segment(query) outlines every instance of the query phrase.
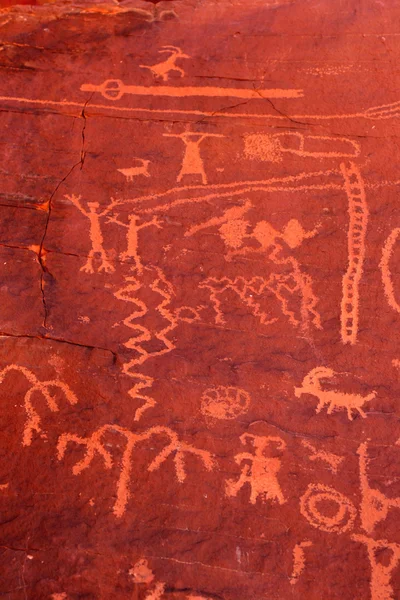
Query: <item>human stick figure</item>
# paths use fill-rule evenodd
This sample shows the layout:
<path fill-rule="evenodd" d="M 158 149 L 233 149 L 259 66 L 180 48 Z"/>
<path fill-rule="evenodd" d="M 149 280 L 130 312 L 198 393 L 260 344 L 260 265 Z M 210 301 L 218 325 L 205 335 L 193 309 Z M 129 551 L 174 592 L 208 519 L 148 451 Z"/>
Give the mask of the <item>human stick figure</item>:
<path fill-rule="evenodd" d="M 98 269 L 99 272 L 104 271 L 109 273 L 115 270 L 113 266 L 109 261 L 103 246 L 103 236 L 99 219 L 109 213 L 118 202 L 112 199 L 111 203 L 103 211 L 99 212 L 98 211 L 100 204 L 97 202 L 87 202 L 88 210 L 83 207 L 81 203 L 81 196 L 69 195 L 64 196 L 85 216 L 89 219 L 90 225 L 89 235 L 92 245 L 86 264 L 79 270 L 89 273 L 94 273 L 93 261 L 96 255 L 100 255 L 101 263 L 100 267 Z"/>
<path fill-rule="evenodd" d="M 115 217 L 109 217 L 107 223 L 114 223 L 127 229 L 127 250 L 119 255 L 122 260 L 131 259 L 133 258 L 138 273 L 143 273 L 143 266 L 140 259 L 138 245 L 139 243 L 138 234 L 140 230 L 150 226 L 154 226 L 160 229 L 161 227 L 161 223 L 157 217 L 153 217 L 153 219 L 140 225 L 138 223 L 140 217 L 136 215 L 129 215 L 127 224 L 119 220 Z"/>
<path fill-rule="evenodd" d="M 180 134 L 162 134 L 166 137 L 173 137 L 180 138 L 185 145 L 185 150 L 180 171 L 177 178 L 177 182 L 181 182 L 183 175 L 200 175 L 203 184 L 207 184 L 207 178 L 205 173 L 203 160 L 200 153 L 200 144 L 206 137 L 225 137 L 221 134 L 206 134 L 191 132 L 184 132 Z"/>

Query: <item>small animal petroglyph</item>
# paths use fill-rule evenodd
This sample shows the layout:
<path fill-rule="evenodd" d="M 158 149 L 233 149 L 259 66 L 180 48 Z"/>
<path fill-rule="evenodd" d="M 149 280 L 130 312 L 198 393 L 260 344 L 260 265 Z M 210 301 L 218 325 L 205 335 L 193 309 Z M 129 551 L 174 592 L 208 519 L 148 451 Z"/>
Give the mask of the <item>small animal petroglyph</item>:
<path fill-rule="evenodd" d="M 357 451 L 359 458 L 360 482 L 362 497 L 360 512 L 362 528 L 368 533 L 372 534 L 376 525 L 387 517 L 390 508 L 400 508 L 400 498 L 389 498 L 378 490 L 370 487 L 367 471 L 369 461 L 368 456 L 368 447 L 367 442 L 362 442 Z"/>
<path fill-rule="evenodd" d="M 179 47 L 171 45 L 164 45 L 158 52 L 161 54 L 169 54 L 168 58 L 164 61 L 153 65 L 139 65 L 140 68 L 149 69 L 156 77 L 160 77 L 164 81 L 168 81 L 170 72 L 178 72 L 181 78 L 185 76 L 185 71 L 175 63 L 179 59 L 188 59 L 191 57 L 184 53 Z"/>
<path fill-rule="evenodd" d="M 203 393 L 201 401 L 201 411 L 204 416 L 210 417 L 216 419 L 235 419 L 240 415 L 245 413 L 249 407 L 250 403 L 250 394 L 243 389 L 235 387 L 217 386 L 208 389 Z"/>
<path fill-rule="evenodd" d="M 180 440 L 175 432 L 168 427 L 156 426 L 140 433 L 136 433 L 116 425 L 108 424 L 101 427 L 89 437 L 85 438 L 74 434 L 65 433 L 60 436 L 57 446 L 58 457 L 59 461 L 64 457 L 69 443 L 75 443 L 86 447 L 85 455 L 83 459 L 76 463 L 72 470 L 73 474 L 77 475 L 90 466 L 97 453 L 103 460 L 106 469 L 111 469 L 113 465 L 113 459 L 103 439 L 106 433 L 113 433 L 121 435 L 125 440 L 125 448 L 122 459 L 120 475 L 117 485 L 117 497 L 113 510 L 116 517 L 122 517 L 125 512 L 130 495 L 131 475 L 134 449 L 138 443 L 150 439 L 154 436 L 160 436 L 167 439 L 167 443 L 147 467 L 148 472 L 156 471 L 169 457 L 173 456 L 176 476 L 179 482 L 183 483 L 187 477 L 184 460 L 186 454 L 195 455 L 200 459 L 207 470 L 211 471 L 215 466 L 212 454 L 205 450 L 198 449 Z"/>
<path fill-rule="evenodd" d="M 290 580 L 290 584 L 292 585 L 296 584 L 300 576 L 303 572 L 305 567 L 305 557 L 304 548 L 311 547 L 313 542 L 306 540 L 302 542 L 297 544 L 296 544 L 293 550 L 293 569 L 292 574 Z"/>
<path fill-rule="evenodd" d="M 166 137 L 171 137 L 180 138 L 185 145 L 185 151 L 183 156 L 181 169 L 177 177 L 177 182 L 180 182 L 184 176 L 191 175 L 200 175 L 203 184 L 207 184 L 207 177 L 204 168 L 204 164 L 200 152 L 200 144 L 204 139 L 212 137 L 225 137 L 220 134 L 213 134 L 190 132 L 184 132 L 180 134 L 162 134 Z"/>
<path fill-rule="evenodd" d="M 332 472 L 336 474 L 341 463 L 343 462 L 344 458 L 332 453 L 324 451 L 318 451 L 312 444 L 305 440 L 301 442 L 303 446 L 311 451 L 311 455 L 309 456 L 309 460 L 313 461 L 320 460 L 327 463 Z"/>
<path fill-rule="evenodd" d="M 35 395 L 43 396 L 47 405 L 51 412 L 57 412 L 59 408 L 53 392 L 58 389 L 62 392 L 69 404 L 73 405 L 77 403 L 78 399 L 69 387 L 61 381 L 57 379 L 44 381 L 39 381 L 33 372 L 24 367 L 12 364 L 0 371 L 0 384 L 3 382 L 7 374 L 13 371 L 21 373 L 27 380 L 31 386 L 26 393 L 24 399 L 24 404 L 27 417 L 23 435 L 23 446 L 30 446 L 32 441 L 33 432 L 40 433 L 41 429 L 40 425 L 41 421 L 40 417 L 33 405 L 33 399 Z"/>
<path fill-rule="evenodd" d="M 336 490 L 328 486 L 321 484 L 310 484 L 300 501 L 300 509 L 302 514 L 309 522 L 314 527 L 326 532 L 341 533 L 352 529 L 357 513 L 356 508 L 350 500 Z M 324 503 L 328 505 L 328 510 L 327 514 L 322 513 Z M 335 504 L 337 508 L 335 514 L 329 507 L 329 505 Z"/>
<path fill-rule="evenodd" d="M 390 542 L 386 540 L 375 540 L 366 536 L 358 534 L 353 534 L 350 538 L 354 541 L 365 545 L 366 547 L 371 568 L 371 578 L 370 582 L 371 600 L 395 600 L 394 591 L 391 581 L 393 572 L 400 562 L 400 544 Z M 389 551 L 391 557 L 388 557 L 385 551 Z"/>
<path fill-rule="evenodd" d="M 365 397 L 359 394 L 342 393 L 336 390 L 323 390 L 321 386 L 321 380 L 325 379 L 329 379 L 335 376 L 335 372 L 332 369 L 324 367 L 316 367 L 309 372 L 304 379 L 301 387 L 296 387 L 294 393 L 297 398 L 304 394 L 309 394 L 318 398 L 319 402 L 315 413 L 319 413 L 326 404 L 328 407 L 327 414 L 331 414 L 335 410 L 346 410 L 349 420 L 353 419 L 352 411 L 355 410 L 365 419 L 366 415 L 362 409 L 363 405 L 376 397 L 375 391 Z"/>
<path fill-rule="evenodd" d="M 135 177 L 140 176 L 144 176 L 148 178 L 150 177 L 150 173 L 148 171 L 148 165 L 150 164 L 150 160 L 146 160 L 139 158 L 134 158 L 141 163 L 140 165 L 124 169 L 117 169 L 117 171 L 124 175 L 128 181 L 133 181 Z"/>
<path fill-rule="evenodd" d="M 235 461 L 239 466 L 244 460 L 245 462 L 238 480 L 226 480 L 226 496 L 236 496 L 242 487 L 248 483 L 251 489 L 250 494 L 250 502 L 254 505 L 259 498 L 263 503 L 268 500 L 277 501 L 280 505 L 286 502 L 278 481 L 277 475 L 281 467 L 281 459 L 274 457 L 270 457 L 266 455 L 269 444 L 277 444 L 278 449 L 286 449 L 286 444 L 282 438 L 270 436 L 261 436 L 245 433 L 239 439 L 244 446 L 248 441 L 254 446 L 255 450 L 254 454 L 247 452 L 240 453 L 235 456 Z"/>
<path fill-rule="evenodd" d="M 89 219 L 90 225 L 89 235 L 92 245 L 86 264 L 80 270 L 89 273 L 94 273 L 94 267 L 93 265 L 96 255 L 99 255 L 101 263 L 98 272 L 104 271 L 110 273 L 115 270 L 113 266 L 109 261 L 103 246 L 103 236 L 100 223 L 100 218 L 108 214 L 118 202 L 113 199 L 107 208 L 101 211 L 98 210 L 100 206 L 98 202 L 87 202 L 88 210 L 83 207 L 81 201 L 81 196 L 69 195 L 64 196 L 85 216 Z"/>

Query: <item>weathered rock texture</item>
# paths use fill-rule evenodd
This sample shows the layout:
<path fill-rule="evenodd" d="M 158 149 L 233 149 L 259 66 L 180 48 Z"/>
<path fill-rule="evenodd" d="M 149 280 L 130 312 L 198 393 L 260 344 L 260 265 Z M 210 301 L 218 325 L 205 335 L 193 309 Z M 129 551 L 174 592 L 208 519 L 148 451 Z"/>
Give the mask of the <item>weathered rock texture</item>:
<path fill-rule="evenodd" d="M 398 65 L 400 9 L 397 2 L 227 0 L 83 3 L 6 8 L 0 14 L 1 34 L 0 303 L 0 506 L 0 597 L 12 600 L 265 600 L 394 600 L 400 597 L 400 453 L 399 436 L 400 230 L 398 148 L 400 102 Z"/>

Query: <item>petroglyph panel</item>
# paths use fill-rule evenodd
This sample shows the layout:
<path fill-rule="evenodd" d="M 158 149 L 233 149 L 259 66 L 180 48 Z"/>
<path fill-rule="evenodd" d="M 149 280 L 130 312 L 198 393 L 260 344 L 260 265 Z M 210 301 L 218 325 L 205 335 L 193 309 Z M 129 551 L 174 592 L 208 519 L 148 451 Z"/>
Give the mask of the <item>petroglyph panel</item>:
<path fill-rule="evenodd" d="M 393 3 L 336 3 L 246 0 L 86 2 L 73 2 L 5 9 L 0 13 L 2 86 L 0 104 L 2 162 L 0 170 L 0 498 L 1 524 L 0 593 L 9 599 L 98 600 L 394 600 L 400 596 L 400 443 L 399 400 L 400 260 L 397 163 L 400 108 L 396 66 L 400 50 L 400 8 Z"/>

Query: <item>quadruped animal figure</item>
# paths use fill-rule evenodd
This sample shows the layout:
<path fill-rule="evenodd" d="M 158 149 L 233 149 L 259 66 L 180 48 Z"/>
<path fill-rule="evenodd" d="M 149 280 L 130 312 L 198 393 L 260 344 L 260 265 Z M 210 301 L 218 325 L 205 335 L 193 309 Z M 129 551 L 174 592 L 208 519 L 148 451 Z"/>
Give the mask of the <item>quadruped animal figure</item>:
<path fill-rule="evenodd" d="M 153 65 L 138 65 L 142 68 L 148 69 L 157 77 L 161 77 L 163 81 L 167 81 L 169 78 L 169 73 L 175 71 L 179 73 L 180 77 L 184 77 L 185 73 L 183 69 L 176 65 L 176 60 L 181 59 L 190 58 L 190 56 L 182 52 L 181 48 L 171 45 L 164 45 L 158 52 L 161 54 L 167 54 L 171 55 L 164 61 Z"/>
<path fill-rule="evenodd" d="M 142 175 L 148 178 L 150 177 L 150 173 L 148 171 L 148 167 L 151 161 L 135 157 L 134 156 L 134 160 L 138 161 L 142 164 L 129 168 L 125 169 L 116 169 L 126 177 L 127 181 L 133 181 L 134 177 Z"/>
<path fill-rule="evenodd" d="M 316 413 L 319 413 L 325 405 L 328 405 L 327 414 L 331 415 L 334 410 L 346 409 L 349 420 L 353 419 L 352 411 L 355 410 L 365 419 L 366 415 L 362 408 L 363 405 L 376 397 L 376 392 L 374 391 L 366 397 L 359 394 L 345 393 L 334 390 L 325 390 L 321 388 L 321 379 L 328 379 L 334 377 L 335 373 L 332 369 L 320 366 L 313 369 L 307 374 L 303 380 L 301 387 L 296 387 L 294 391 L 295 396 L 299 398 L 303 394 L 311 394 L 319 399 L 319 403 L 316 409 Z"/>

